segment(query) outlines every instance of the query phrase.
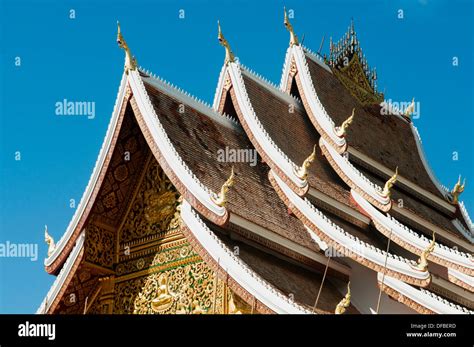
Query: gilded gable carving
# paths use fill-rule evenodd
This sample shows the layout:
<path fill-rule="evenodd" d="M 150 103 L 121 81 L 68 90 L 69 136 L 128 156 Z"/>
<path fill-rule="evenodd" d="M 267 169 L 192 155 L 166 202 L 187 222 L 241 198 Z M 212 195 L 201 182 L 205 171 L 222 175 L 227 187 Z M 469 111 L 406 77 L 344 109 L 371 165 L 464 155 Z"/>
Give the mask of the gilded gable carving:
<path fill-rule="evenodd" d="M 113 257 L 115 250 L 115 232 L 107 230 L 92 223 L 88 225 L 86 230 L 85 249 L 86 261 L 108 268 L 112 268 L 113 264 Z"/>
<path fill-rule="evenodd" d="M 179 194 L 155 160 L 152 160 L 147 170 L 142 182 L 120 234 L 120 240 L 122 243 L 131 241 L 159 233 L 168 229 L 170 223 L 173 219 L 178 203 Z"/>

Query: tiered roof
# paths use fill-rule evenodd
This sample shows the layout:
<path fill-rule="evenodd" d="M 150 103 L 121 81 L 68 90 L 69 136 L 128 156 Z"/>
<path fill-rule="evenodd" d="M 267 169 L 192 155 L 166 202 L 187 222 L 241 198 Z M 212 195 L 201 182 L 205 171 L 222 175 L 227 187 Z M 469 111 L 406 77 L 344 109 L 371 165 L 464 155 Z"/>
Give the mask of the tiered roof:
<path fill-rule="evenodd" d="M 460 303 L 472 296 L 474 264 L 472 256 L 472 224 L 462 203 L 453 204 L 447 192 L 439 187 L 428 168 L 412 123 L 405 117 L 395 114 L 381 115 L 383 95 L 376 91 L 376 71 L 370 69 L 362 52 L 352 23 L 346 36 L 336 44 L 331 42 L 329 57 L 321 58 L 300 45 L 286 17 L 285 23 L 291 32 L 291 41 L 286 56 L 280 88 L 275 87 L 234 61 L 229 44 L 219 30 L 219 40 L 228 52 L 219 79 L 213 108 L 132 64 L 127 64 L 110 125 L 96 167 L 73 220 L 51 256 L 45 262 L 47 272 L 60 274 L 39 311 L 52 313 L 82 261 L 87 234 L 84 230 L 97 213 L 107 213 L 100 205 L 114 164 L 114 156 L 126 130 L 138 129 L 147 148 L 184 200 L 181 210 L 184 234 L 199 255 L 246 301 L 260 312 L 311 313 L 315 290 L 320 287 L 325 264 L 329 264 L 330 281 L 324 284 L 323 297 L 317 312 L 330 312 L 343 295 L 338 291 L 340 280 L 347 281 L 353 265 L 370 268 L 384 291 L 419 312 L 466 313 L 466 309 L 440 300 L 432 291 L 439 287 L 432 284 L 431 262 L 437 264 L 436 275 L 460 289 L 438 293 Z M 258 164 L 217 162 L 216 152 L 227 147 L 254 150 L 260 155 Z M 227 204 L 216 204 L 216 194 L 233 169 L 235 184 L 226 195 Z M 328 261 L 323 252 L 329 246 L 347 253 L 348 259 Z M 426 251 L 431 242 L 425 235 L 430 226 L 436 226 L 437 241 L 433 251 Z M 415 260 L 424 253 L 430 262 L 430 267 L 422 267 Z M 125 188 L 118 211 L 126 210 L 129 200 Z M 120 33 L 120 47 L 126 47 L 127 62 L 135 62 Z M 238 238 L 243 255 L 236 257 L 231 250 Z M 385 250 L 387 237 L 402 247 Z M 119 213 L 110 218 L 111 227 L 122 220 Z M 404 207 L 399 207 L 398 200 L 403 199 Z M 225 112 L 232 114 L 236 119 L 225 116 Z M 351 305 L 348 312 L 358 312 Z"/>

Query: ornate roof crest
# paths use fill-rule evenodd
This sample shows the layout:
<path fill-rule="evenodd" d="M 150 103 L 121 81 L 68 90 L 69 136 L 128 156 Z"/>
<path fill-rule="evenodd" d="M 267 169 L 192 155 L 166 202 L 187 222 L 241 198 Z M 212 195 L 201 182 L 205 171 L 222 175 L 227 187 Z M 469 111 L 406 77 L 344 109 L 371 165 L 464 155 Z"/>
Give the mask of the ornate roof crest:
<path fill-rule="evenodd" d="M 331 68 L 335 75 L 361 104 L 366 105 L 377 103 L 378 104 L 382 102 L 384 98 L 383 94 L 378 92 L 376 83 L 377 77 L 376 69 L 370 69 L 366 59 L 360 47 L 354 27 L 353 19 L 347 32 L 339 41 L 335 43 L 330 38 L 330 53 L 329 58 L 326 58 L 326 62 Z"/>

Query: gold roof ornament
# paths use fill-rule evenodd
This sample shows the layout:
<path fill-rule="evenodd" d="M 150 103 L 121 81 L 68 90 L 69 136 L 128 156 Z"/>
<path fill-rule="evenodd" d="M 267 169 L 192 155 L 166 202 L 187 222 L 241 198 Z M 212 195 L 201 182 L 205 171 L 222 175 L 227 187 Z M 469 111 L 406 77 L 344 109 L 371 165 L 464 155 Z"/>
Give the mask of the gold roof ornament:
<path fill-rule="evenodd" d="M 130 70 L 136 70 L 137 66 L 137 64 L 136 60 L 132 55 L 130 50 L 126 42 L 121 33 L 120 25 L 119 21 L 117 21 L 117 25 L 118 29 L 117 34 L 117 44 L 118 44 L 120 48 L 124 49 L 126 55 L 125 64 L 124 68 L 127 75 Z"/>
<path fill-rule="evenodd" d="M 221 207 L 224 207 L 227 201 L 227 194 L 229 189 L 233 186 L 234 182 L 234 169 L 232 165 L 231 173 L 229 177 L 222 186 L 220 191 L 219 194 L 215 195 L 215 194 L 211 195 L 211 200 L 217 205 Z"/>
<path fill-rule="evenodd" d="M 347 129 L 352 122 L 354 117 L 355 109 L 356 108 L 353 108 L 351 116 L 346 119 L 341 125 L 341 126 L 336 129 L 336 135 L 340 137 L 344 137 L 346 133 Z"/>
<path fill-rule="evenodd" d="M 312 153 L 305 159 L 301 167 L 297 170 L 295 170 L 295 175 L 302 180 L 306 180 L 307 178 L 310 165 L 315 159 L 316 155 L 316 145 L 314 145 Z"/>
<path fill-rule="evenodd" d="M 412 113 L 414 112 L 415 106 L 415 99 L 413 98 L 411 103 L 406 109 L 404 113 L 404 116 L 408 118 L 411 118 Z"/>
<path fill-rule="evenodd" d="M 226 65 L 231 62 L 233 62 L 235 61 L 235 57 L 232 51 L 228 42 L 225 38 L 223 34 L 221 28 L 219 20 L 218 22 L 218 39 L 220 44 L 225 48 L 226 52 L 226 54 L 224 64 Z"/>
<path fill-rule="evenodd" d="M 286 28 L 290 33 L 290 47 L 295 45 L 299 45 L 298 39 L 290 22 L 287 13 L 285 6 L 284 9 L 284 24 Z"/>
<path fill-rule="evenodd" d="M 462 186 L 461 183 L 461 175 L 460 175 L 458 180 L 453 189 L 451 192 L 452 198 L 452 202 L 453 204 L 457 204 L 459 201 L 459 196 L 464 190 L 466 182 L 466 179 L 464 179 Z"/>
<path fill-rule="evenodd" d="M 391 193 L 391 189 L 397 180 L 398 174 L 398 165 L 393 176 L 389 178 L 385 184 L 382 192 L 382 196 L 385 197 L 390 197 Z"/>
<path fill-rule="evenodd" d="M 55 249 L 56 245 L 53 238 L 49 234 L 47 225 L 45 225 L 45 241 L 48 245 L 48 251 L 47 253 L 49 258 L 51 256 Z"/>
<path fill-rule="evenodd" d="M 347 292 L 345 296 L 338 304 L 335 309 L 335 314 L 343 314 L 345 313 L 347 308 L 350 306 L 351 300 L 350 281 L 349 281 L 347 285 Z"/>
<path fill-rule="evenodd" d="M 433 232 L 433 235 L 432 240 L 425 250 L 421 253 L 420 257 L 417 262 L 418 263 L 417 268 L 422 271 L 426 271 L 428 267 L 428 259 L 427 261 L 428 256 L 432 253 L 435 247 L 435 232 Z"/>

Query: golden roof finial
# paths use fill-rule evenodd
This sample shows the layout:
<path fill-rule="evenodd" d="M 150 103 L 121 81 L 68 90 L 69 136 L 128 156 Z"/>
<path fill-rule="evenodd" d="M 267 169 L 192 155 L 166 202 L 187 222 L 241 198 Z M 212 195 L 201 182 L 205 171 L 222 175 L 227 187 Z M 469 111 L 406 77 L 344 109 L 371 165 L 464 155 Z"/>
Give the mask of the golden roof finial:
<path fill-rule="evenodd" d="M 413 97 L 411 104 L 406 108 L 406 109 L 404 113 L 404 116 L 408 118 L 410 118 L 412 113 L 414 112 L 415 106 L 415 102 Z"/>
<path fill-rule="evenodd" d="M 462 185 L 461 182 L 461 175 L 459 175 L 459 178 L 452 191 L 451 190 L 452 198 L 452 203 L 455 204 L 459 202 L 459 196 L 464 190 L 466 182 L 466 180 L 465 178 Z"/>
<path fill-rule="evenodd" d="M 287 14 L 286 7 L 284 7 L 284 24 L 287 29 L 290 33 L 290 47 L 294 45 L 299 45 L 298 39 L 290 22 Z"/>
<path fill-rule="evenodd" d="M 126 55 L 125 64 L 125 71 L 127 75 L 130 70 L 136 70 L 137 66 L 137 64 L 136 60 L 132 55 L 130 50 L 126 42 L 121 33 L 120 25 L 119 21 L 117 21 L 117 25 L 118 29 L 117 34 L 117 44 L 118 44 L 120 48 L 124 49 Z"/>
<path fill-rule="evenodd" d="M 224 64 L 226 64 L 226 66 L 229 62 L 233 62 L 235 61 L 235 57 L 232 51 L 228 42 L 225 38 L 221 30 L 221 28 L 219 20 L 218 21 L 218 39 L 220 44 L 225 48 L 226 52 L 226 54 Z"/>
<path fill-rule="evenodd" d="M 340 137 L 341 137 L 345 136 L 347 129 L 352 122 L 354 117 L 355 109 L 356 108 L 353 108 L 351 116 L 344 121 L 341 125 L 341 126 L 336 129 L 336 135 Z"/>
<path fill-rule="evenodd" d="M 382 192 L 382 196 L 386 197 L 390 197 L 391 193 L 391 189 L 397 180 L 398 174 L 398 165 L 393 176 L 389 178 L 385 184 Z"/>
<path fill-rule="evenodd" d="M 54 251 L 56 246 L 54 240 L 49 234 L 47 225 L 45 225 L 45 241 L 48 245 L 48 251 L 47 253 L 49 258 L 51 256 Z"/>
<path fill-rule="evenodd" d="M 217 205 L 221 207 L 224 207 L 227 201 L 227 193 L 229 189 L 233 186 L 234 182 L 234 169 L 232 165 L 231 173 L 229 177 L 226 181 L 222 186 L 220 192 L 217 196 L 211 194 L 211 198 L 213 202 Z"/>
<path fill-rule="evenodd" d="M 335 309 L 335 314 L 341 314 L 345 313 L 346 309 L 349 307 L 351 302 L 350 281 L 349 281 L 347 285 L 347 292 L 345 296 L 338 304 Z"/>
<path fill-rule="evenodd" d="M 423 250 L 417 263 L 418 263 L 417 268 L 422 271 L 426 271 L 428 266 L 428 259 L 427 261 L 428 256 L 432 253 L 435 247 L 435 232 L 433 232 L 433 235 L 432 240 L 424 251 Z"/>
<path fill-rule="evenodd" d="M 307 176 L 308 176 L 308 172 L 310 165 L 314 160 L 316 156 L 316 145 L 314 145 L 312 153 L 305 159 L 301 167 L 297 170 L 295 170 L 295 175 L 302 180 L 306 180 Z"/>

